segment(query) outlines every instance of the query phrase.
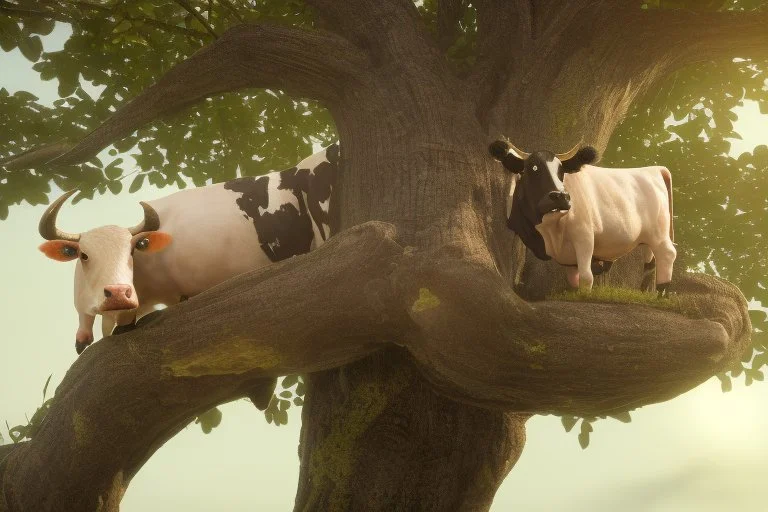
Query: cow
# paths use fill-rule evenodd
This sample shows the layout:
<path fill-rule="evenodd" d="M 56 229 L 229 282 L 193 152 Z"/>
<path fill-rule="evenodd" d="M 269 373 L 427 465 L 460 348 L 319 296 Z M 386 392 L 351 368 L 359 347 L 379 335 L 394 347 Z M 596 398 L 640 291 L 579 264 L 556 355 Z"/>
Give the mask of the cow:
<path fill-rule="evenodd" d="M 507 209 L 507 225 L 540 260 L 554 259 L 559 264 L 568 266 L 567 275 L 570 287 L 591 290 L 595 271 L 606 271 L 614 261 L 640 245 L 644 245 L 646 269 L 656 267 L 656 287 L 659 297 L 667 295 L 676 254 L 674 243 L 671 174 L 664 166 L 616 169 L 591 166 L 597 159 L 597 151 L 589 146 L 577 147 L 565 154 L 557 155 L 549 151 L 524 152 L 506 141 L 498 140 L 489 146 L 491 155 L 502 162 L 504 167 L 515 174 L 509 194 Z"/>
<path fill-rule="evenodd" d="M 336 180 L 339 158 L 339 145 L 333 144 L 289 169 L 256 177 L 245 177 L 226 182 L 180 191 L 153 201 L 140 203 L 144 211 L 144 221 L 131 228 L 108 225 L 77 234 L 61 231 L 56 226 L 57 215 L 62 206 L 77 190 L 69 191 L 53 201 L 41 217 L 39 233 L 46 241 L 39 248 L 48 257 L 57 261 L 76 260 L 74 293 L 79 322 L 75 345 L 78 355 L 94 341 L 93 326 L 96 315 L 102 315 L 102 335 L 108 336 L 116 325 L 128 325 L 157 306 L 178 303 L 238 274 L 315 249 L 330 236 L 332 191 Z"/>

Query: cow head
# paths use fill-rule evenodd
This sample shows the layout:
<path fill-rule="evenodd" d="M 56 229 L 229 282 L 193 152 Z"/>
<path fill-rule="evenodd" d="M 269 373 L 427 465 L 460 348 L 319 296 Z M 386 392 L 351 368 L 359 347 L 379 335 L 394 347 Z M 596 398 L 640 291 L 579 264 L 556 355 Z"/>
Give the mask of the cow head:
<path fill-rule="evenodd" d="M 567 211 L 571 208 L 570 197 L 563 184 L 564 174 L 579 172 L 584 165 L 592 163 L 597 160 L 597 152 L 592 146 L 576 147 L 564 154 L 555 154 L 549 151 L 524 152 L 505 141 L 497 140 L 489 148 L 492 155 L 503 163 L 506 169 L 521 176 L 516 185 L 519 190 L 516 196 L 525 201 L 527 209 L 535 216 L 535 224 L 539 223 L 544 215 L 551 212 Z"/>
<path fill-rule="evenodd" d="M 58 261 L 78 260 L 76 264 L 74 289 L 76 310 L 82 315 L 94 316 L 98 314 L 136 309 L 140 303 L 133 284 L 133 255 L 136 250 L 150 253 L 162 250 L 171 242 L 171 236 L 159 231 L 159 217 L 153 208 L 144 202 L 140 203 L 144 210 L 144 221 L 130 229 L 111 225 L 98 227 L 83 233 L 73 234 L 59 230 L 56 226 L 57 215 L 64 202 L 77 191 L 66 193 L 53 202 L 44 213 L 39 224 L 39 232 L 47 241 L 38 248 L 49 258 Z M 78 331 L 77 344 L 92 342 L 92 334 L 88 328 L 85 332 Z"/>

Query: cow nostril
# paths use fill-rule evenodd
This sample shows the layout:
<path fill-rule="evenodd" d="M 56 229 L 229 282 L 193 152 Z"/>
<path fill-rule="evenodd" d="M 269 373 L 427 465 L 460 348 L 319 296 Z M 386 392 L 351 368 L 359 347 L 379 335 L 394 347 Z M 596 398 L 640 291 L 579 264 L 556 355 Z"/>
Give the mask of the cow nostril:
<path fill-rule="evenodd" d="M 129 298 L 132 296 L 132 292 L 131 288 L 127 288 L 126 292 L 125 293 L 126 297 Z"/>
<path fill-rule="evenodd" d="M 109 298 L 113 295 L 112 294 L 108 289 L 104 289 L 104 293 L 105 297 Z"/>
<path fill-rule="evenodd" d="M 549 198 L 552 200 L 556 200 L 560 197 L 560 193 L 555 191 L 549 193 Z"/>

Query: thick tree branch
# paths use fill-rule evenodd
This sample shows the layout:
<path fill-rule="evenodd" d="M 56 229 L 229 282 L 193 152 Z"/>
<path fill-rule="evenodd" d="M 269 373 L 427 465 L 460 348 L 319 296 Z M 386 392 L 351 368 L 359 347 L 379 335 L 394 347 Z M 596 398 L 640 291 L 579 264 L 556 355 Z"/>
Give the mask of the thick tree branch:
<path fill-rule="evenodd" d="M 367 60 L 358 49 L 331 33 L 317 30 L 307 30 L 271 25 L 248 25 L 238 26 L 228 31 L 215 41 L 172 69 L 155 84 L 123 107 L 69 151 L 51 161 L 51 146 L 44 147 L 44 153 L 26 152 L 20 160 L 12 158 L 2 163 L 8 170 L 45 164 L 56 165 L 68 165 L 88 160 L 112 142 L 128 135 L 143 125 L 160 117 L 170 115 L 206 97 L 249 87 L 269 87 L 283 89 L 292 94 L 314 98 L 332 104 L 340 102 L 346 88 L 366 79 Z"/>
<path fill-rule="evenodd" d="M 665 56 L 673 61 L 676 68 L 691 63 L 738 57 L 747 58 L 768 58 L 768 9 L 749 12 L 712 12 L 641 10 L 627 11 L 625 15 L 611 18 L 616 21 L 624 20 L 634 28 L 626 34 L 628 44 L 637 44 L 638 48 L 638 57 L 649 65 L 656 59 Z"/>
<path fill-rule="evenodd" d="M 149 456 L 194 416 L 216 404 L 243 396 L 254 380 L 287 374 L 315 372 L 349 364 L 392 342 L 403 345 L 414 357 L 417 366 L 447 397 L 515 412 L 558 412 L 595 415 L 621 411 L 670 398 L 694 386 L 733 363 L 747 346 L 751 329 L 744 299 L 734 286 L 711 277 L 688 275 L 676 282 L 690 312 L 701 319 L 688 319 L 676 313 L 635 306 L 550 302 L 529 305 L 516 296 L 497 273 L 463 259 L 461 250 L 447 247 L 436 253 L 423 253 L 399 246 L 392 225 L 370 222 L 338 234 L 314 252 L 244 274 L 180 304 L 157 313 L 133 331 L 107 338 L 85 351 L 57 389 L 52 407 L 34 439 L 5 457 L 0 486 L 10 510 L 31 510 L 31 503 L 42 504 L 42 510 L 95 510 L 98 503 L 115 503 L 100 510 L 113 511 L 128 482 Z"/>
<path fill-rule="evenodd" d="M 448 254 L 432 258 L 406 260 L 393 279 L 399 292 L 416 300 L 408 312 L 418 328 L 409 333 L 407 345 L 428 377 L 441 391 L 472 403 L 522 412 L 597 415 L 618 412 L 673 398 L 734 364 L 749 346 L 751 327 L 745 298 L 735 286 L 712 276 L 684 274 L 674 281 L 689 319 L 682 318 L 680 314 L 642 306 L 548 301 L 531 304 L 524 303 L 493 272 L 475 267 Z"/>
<path fill-rule="evenodd" d="M 342 2 L 334 0 L 306 0 L 308 4 L 314 6 L 327 29 L 336 32 L 372 54 L 374 60 L 383 60 L 385 55 L 394 56 L 400 48 L 411 52 L 410 43 L 419 38 L 426 42 L 427 37 L 420 15 L 412 0 L 349 0 Z"/>
<path fill-rule="evenodd" d="M 331 368 L 359 359 L 377 348 L 377 344 L 399 337 L 394 326 L 401 319 L 394 315 L 384 283 L 402 249 L 394 241 L 391 227 L 373 223 L 334 237 L 316 251 L 248 273 L 155 315 L 136 330 L 107 338 L 89 348 L 78 358 L 57 389 L 52 407 L 33 440 L 6 456 L 0 476 L 0 505 L 4 496 L 10 511 L 114 511 L 128 483 L 147 458 L 191 419 L 216 404 L 245 396 L 255 380 L 267 374 L 286 374 Z"/>

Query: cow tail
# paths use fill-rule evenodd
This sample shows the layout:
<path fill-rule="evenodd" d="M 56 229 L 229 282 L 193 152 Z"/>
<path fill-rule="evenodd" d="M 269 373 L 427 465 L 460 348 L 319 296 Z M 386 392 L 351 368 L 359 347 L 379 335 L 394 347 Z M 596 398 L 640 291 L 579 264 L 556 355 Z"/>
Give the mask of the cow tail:
<path fill-rule="evenodd" d="M 669 235 L 672 242 L 674 243 L 674 230 L 673 203 L 672 182 L 671 173 L 667 168 L 663 167 L 661 170 L 661 174 L 668 192 L 668 197 L 670 220 Z"/>

